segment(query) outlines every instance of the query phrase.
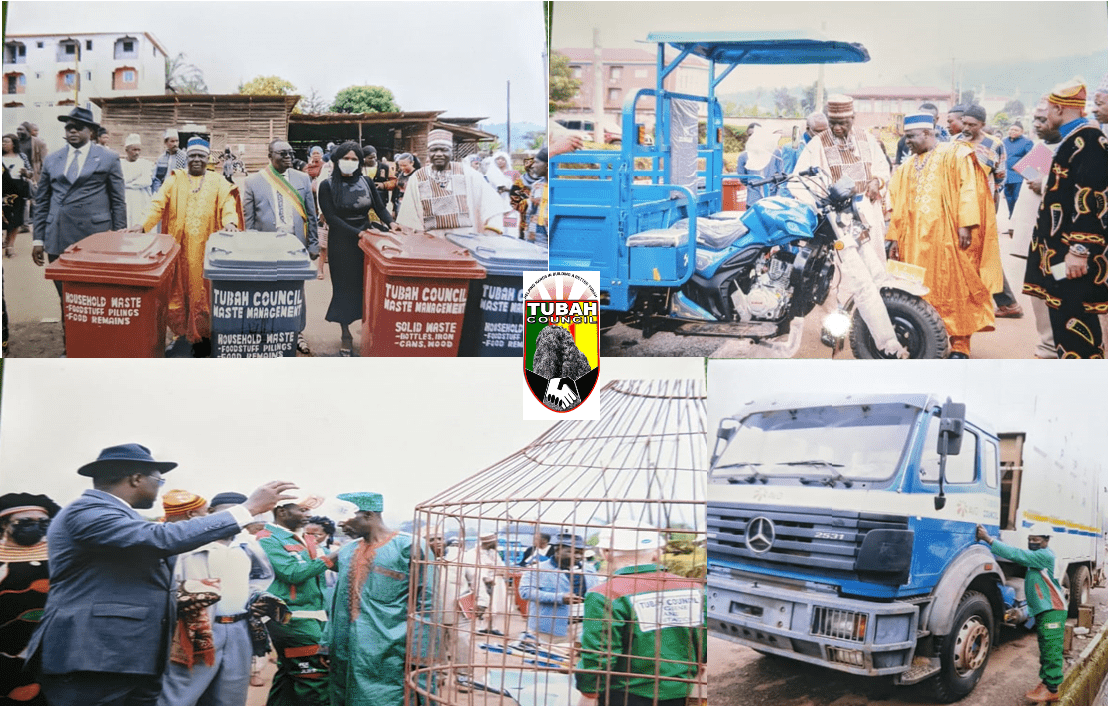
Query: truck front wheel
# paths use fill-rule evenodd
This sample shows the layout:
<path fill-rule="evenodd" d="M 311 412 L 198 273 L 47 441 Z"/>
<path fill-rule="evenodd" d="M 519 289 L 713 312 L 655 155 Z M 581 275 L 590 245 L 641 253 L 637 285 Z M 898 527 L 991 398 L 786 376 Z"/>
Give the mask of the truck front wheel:
<path fill-rule="evenodd" d="M 960 601 L 951 632 L 944 638 L 941 650 L 941 671 L 933 679 L 933 687 L 937 700 L 947 704 L 962 699 L 974 689 L 984 671 L 989 655 L 994 624 L 991 604 L 981 592 L 967 591 Z"/>
<path fill-rule="evenodd" d="M 1076 565 L 1072 570 L 1069 576 L 1069 617 L 1078 617 L 1080 605 L 1088 604 L 1091 580 L 1089 571 L 1087 567 L 1083 565 Z"/>

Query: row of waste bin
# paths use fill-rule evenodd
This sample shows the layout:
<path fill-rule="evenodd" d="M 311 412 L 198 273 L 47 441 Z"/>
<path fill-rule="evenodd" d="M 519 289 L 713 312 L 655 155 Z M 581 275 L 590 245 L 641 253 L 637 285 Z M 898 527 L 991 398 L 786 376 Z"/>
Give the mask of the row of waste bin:
<path fill-rule="evenodd" d="M 449 234 L 445 238 L 408 229 L 400 233 L 363 232 L 359 243 L 366 255 L 361 356 L 522 356 L 523 307 L 522 272 L 547 270 L 547 251 L 532 243 L 502 236 Z M 69 248 L 47 268 L 46 277 L 63 282 L 63 312 L 67 357 L 164 357 L 170 279 L 183 276 L 183 268 L 174 267 L 181 248 L 171 236 L 151 233 L 106 232 L 90 236 Z M 314 266 L 300 241 L 290 234 L 220 231 L 208 237 L 203 274 L 212 284 L 212 357 L 294 357 L 298 335 L 305 325 L 304 281 L 317 277 Z"/>

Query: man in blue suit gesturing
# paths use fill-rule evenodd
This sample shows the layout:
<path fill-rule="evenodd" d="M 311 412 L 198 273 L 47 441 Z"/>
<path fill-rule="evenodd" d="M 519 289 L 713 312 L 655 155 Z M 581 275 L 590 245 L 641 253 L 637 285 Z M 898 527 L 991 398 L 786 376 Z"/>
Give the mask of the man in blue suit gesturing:
<path fill-rule="evenodd" d="M 125 187 L 118 154 L 90 141 L 100 128 L 89 109 L 77 106 L 67 115 L 58 117 L 64 123 L 67 146 L 45 157 L 35 198 L 32 258 L 36 265 L 42 266 L 47 256 L 52 263 L 69 246 L 95 233 L 127 228 Z M 60 297 L 62 290 L 61 281 L 55 280 Z"/>
<path fill-rule="evenodd" d="M 272 509 L 277 503 L 292 497 L 283 493 L 296 487 L 291 483 L 275 480 L 256 489 L 246 502 L 217 513 L 185 521 L 165 524 L 147 521 L 135 511 L 154 507 L 165 474 L 178 464 L 156 461 L 146 447 L 134 443 L 105 448 L 94 462 L 82 466 L 77 473 L 93 478 L 93 487 L 55 516 L 48 532 L 51 583 L 43 618 L 27 649 L 31 664 L 39 670 L 43 692 L 51 706 L 154 706 L 168 659 L 171 629 L 176 625 L 170 563 L 173 556 L 238 533 L 255 515 Z"/>

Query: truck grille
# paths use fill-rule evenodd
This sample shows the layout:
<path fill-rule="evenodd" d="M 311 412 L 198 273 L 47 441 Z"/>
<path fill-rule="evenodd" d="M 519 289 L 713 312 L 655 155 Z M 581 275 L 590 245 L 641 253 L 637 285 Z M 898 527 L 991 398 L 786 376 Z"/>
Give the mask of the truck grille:
<path fill-rule="evenodd" d="M 708 553 L 722 560 L 734 562 L 753 567 L 784 569 L 825 579 L 861 579 L 855 570 L 855 560 L 866 534 L 873 530 L 907 530 L 908 518 L 896 515 L 735 503 L 709 502 L 707 509 Z M 753 529 L 747 542 L 747 530 L 752 524 Z"/>

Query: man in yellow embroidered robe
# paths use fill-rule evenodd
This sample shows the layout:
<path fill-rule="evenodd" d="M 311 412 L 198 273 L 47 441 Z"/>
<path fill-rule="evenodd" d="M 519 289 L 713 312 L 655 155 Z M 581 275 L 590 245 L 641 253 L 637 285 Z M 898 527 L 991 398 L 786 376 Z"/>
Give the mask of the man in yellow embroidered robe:
<path fill-rule="evenodd" d="M 893 212 L 886 238 L 894 243 L 891 254 L 894 258 L 926 268 L 925 284 L 931 292 L 924 297 L 941 315 L 950 338 L 952 358 L 969 358 L 970 338 L 973 333 L 993 330 L 995 320 L 991 294 L 1002 289 L 1002 277 L 994 211 L 986 175 L 976 160 L 973 149 L 962 143 L 940 143 L 935 136 L 933 117 L 929 112 L 905 117 L 905 139 L 914 154 L 894 172 L 890 190 Z"/>
<path fill-rule="evenodd" d="M 210 234 L 222 230 L 241 230 L 243 226 L 242 210 L 237 187 L 230 184 L 220 176 L 207 170 L 209 148 L 205 140 L 195 137 L 190 139 L 187 151 L 187 170 L 174 170 L 154 197 L 142 230 L 149 231 L 160 222 L 164 233 L 171 234 L 182 247 L 175 277 L 171 284 L 167 316 L 169 328 L 178 336 L 184 336 L 194 344 L 211 337 L 210 283 L 203 277 L 205 245 Z"/>

